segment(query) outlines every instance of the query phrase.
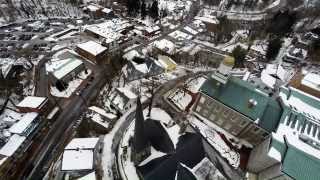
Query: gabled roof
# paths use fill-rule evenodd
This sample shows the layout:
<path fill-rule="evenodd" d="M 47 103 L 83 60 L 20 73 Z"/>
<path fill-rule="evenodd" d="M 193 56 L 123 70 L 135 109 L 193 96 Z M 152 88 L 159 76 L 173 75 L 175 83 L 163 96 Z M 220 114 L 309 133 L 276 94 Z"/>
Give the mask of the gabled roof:
<path fill-rule="evenodd" d="M 314 157 L 304 152 L 293 146 L 289 145 L 289 147 L 286 152 L 282 165 L 282 171 L 286 174 L 295 179 L 300 180 L 311 180 L 320 179 L 320 175 L 319 171 L 320 167 L 320 159 Z"/>
<path fill-rule="evenodd" d="M 201 92 L 219 101 L 229 107 L 248 117 L 253 121 L 258 121 L 260 126 L 265 129 L 269 131 L 273 131 L 276 127 L 278 123 L 282 113 L 282 109 L 279 103 L 275 99 L 271 98 L 268 94 L 257 88 L 248 82 L 234 77 L 230 77 L 226 84 L 219 83 L 216 79 L 210 78 L 203 84 L 201 88 Z M 249 103 L 253 103 L 252 107 Z"/>
<path fill-rule="evenodd" d="M 301 146 L 309 146 L 306 144 L 301 144 L 297 147 L 293 141 L 300 141 L 297 139 L 295 139 L 290 136 L 285 136 L 283 137 L 277 134 L 273 134 L 271 141 L 270 148 L 275 150 L 279 154 L 276 156 L 281 156 L 280 160 L 282 163 L 281 168 L 282 172 L 294 179 L 300 180 L 311 180 L 320 179 L 320 175 L 319 171 L 320 167 L 320 159 L 302 150 Z M 269 150 L 269 156 L 272 156 L 274 158 L 275 153 L 271 154 Z M 304 142 L 299 142 L 302 143 Z"/>

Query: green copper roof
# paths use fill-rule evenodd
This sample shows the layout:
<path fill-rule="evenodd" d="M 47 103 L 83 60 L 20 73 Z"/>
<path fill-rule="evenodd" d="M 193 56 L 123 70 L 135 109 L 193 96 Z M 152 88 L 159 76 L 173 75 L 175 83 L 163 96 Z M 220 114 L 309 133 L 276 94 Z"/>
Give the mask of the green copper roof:
<path fill-rule="evenodd" d="M 250 118 L 251 120 L 255 121 L 259 118 L 259 125 L 263 128 L 269 131 L 273 131 L 276 127 L 282 114 L 282 109 L 276 100 L 275 100 L 262 91 L 257 89 L 250 83 L 234 77 L 230 77 L 226 84 L 219 83 L 219 82 L 212 78 L 210 78 L 202 85 L 201 90 L 202 92 L 226 105 Z M 248 101 L 256 101 L 256 105 L 251 108 Z"/>
<path fill-rule="evenodd" d="M 292 146 L 289 145 L 289 147 L 287 150 L 282 166 L 282 170 L 284 173 L 297 180 L 319 180 L 320 178 L 320 160 Z"/>

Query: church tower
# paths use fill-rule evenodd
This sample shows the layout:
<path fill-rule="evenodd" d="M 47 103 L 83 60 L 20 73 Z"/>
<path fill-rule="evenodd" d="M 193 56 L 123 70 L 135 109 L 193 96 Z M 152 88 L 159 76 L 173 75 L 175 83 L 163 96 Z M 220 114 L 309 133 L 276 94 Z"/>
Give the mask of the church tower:
<path fill-rule="evenodd" d="M 135 163 L 133 164 L 137 165 L 147 158 L 151 153 L 151 147 L 146 134 L 145 135 L 144 119 L 142 105 L 140 99 L 140 97 L 138 97 L 137 101 L 137 105 L 135 117 L 135 125 L 133 141 L 132 147 L 131 160 Z"/>

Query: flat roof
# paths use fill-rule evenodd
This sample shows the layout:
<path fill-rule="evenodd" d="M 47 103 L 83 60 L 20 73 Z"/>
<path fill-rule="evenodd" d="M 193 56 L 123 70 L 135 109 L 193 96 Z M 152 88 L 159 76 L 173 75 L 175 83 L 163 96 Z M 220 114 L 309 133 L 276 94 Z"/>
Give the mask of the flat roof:
<path fill-rule="evenodd" d="M 313 73 L 309 73 L 302 79 L 301 83 L 306 86 L 315 90 L 320 91 L 320 75 L 318 74 Z"/>
<path fill-rule="evenodd" d="M 38 113 L 32 112 L 31 113 L 27 113 L 23 116 L 21 120 L 11 126 L 9 130 L 10 132 L 16 134 L 20 134 L 24 132 L 34 120 L 38 117 Z"/>
<path fill-rule="evenodd" d="M 16 135 L 18 134 L 15 134 L 10 137 L 8 142 L 0 149 L 0 154 L 6 156 L 10 157 L 11 156 L 15 153 L 18 148 L 19 148 L 26 138 L 27 137 Z"/>
<path fill-rule="evenodd" d="M 93 41 L 87 41 L 89 42 L 82 43 L 77 45 L 77 47 L 95 56 L 96 56 L 102 53 L 107 50 L 107 48 L 98 43 L 97 43 Z"/>
<path fill-rule="evenodd" d="M 69 150 L 82 149 L 94 149 L 97 144 L 99 140 L 99 138 L 75 138 L 73 139 L 72 139 L 70 143 L 65 147 L 65 150 Z"/>
<path fill-rule="evenodd" d="M 66 150 L 65 152 L 64 150 L 62 161 L 62 166 L 61 170 L 65 171 L 78 170 L 88 170 L 93 169 L 93 151 L 91 150 Z"/>
<path fill-rule="evenodd" d="M 43 103 L 47 101 L 47 98 L 45 97 L 38 97 L 32 96 L 28 96 L 26 97 L 16 106 L 21 107 L 36 108 L 42 108 L 40 107 L 44 104 Z"/>
<path fill-rule="evenodd" d="M 84 63 L 81 60 L 73 58 L 69 58 L 67 59 L 61 60 L 48 62 L 46 65 L 46 68 L 48 72 L 52 72 L 52 73 L 57 79 L 61 79 L 68 74 L 78 67 Z"/>

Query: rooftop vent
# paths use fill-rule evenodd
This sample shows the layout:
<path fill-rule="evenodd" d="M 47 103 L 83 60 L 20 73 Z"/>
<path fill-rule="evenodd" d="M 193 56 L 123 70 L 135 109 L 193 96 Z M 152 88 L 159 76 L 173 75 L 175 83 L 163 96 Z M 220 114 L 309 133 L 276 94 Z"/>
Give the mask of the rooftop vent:
<path fill-rule="evenodd" d="M 258 103 L 255 99 L 250 99 L 248 103 L 248 107 L 250 108 L 254 108 Z"/>

